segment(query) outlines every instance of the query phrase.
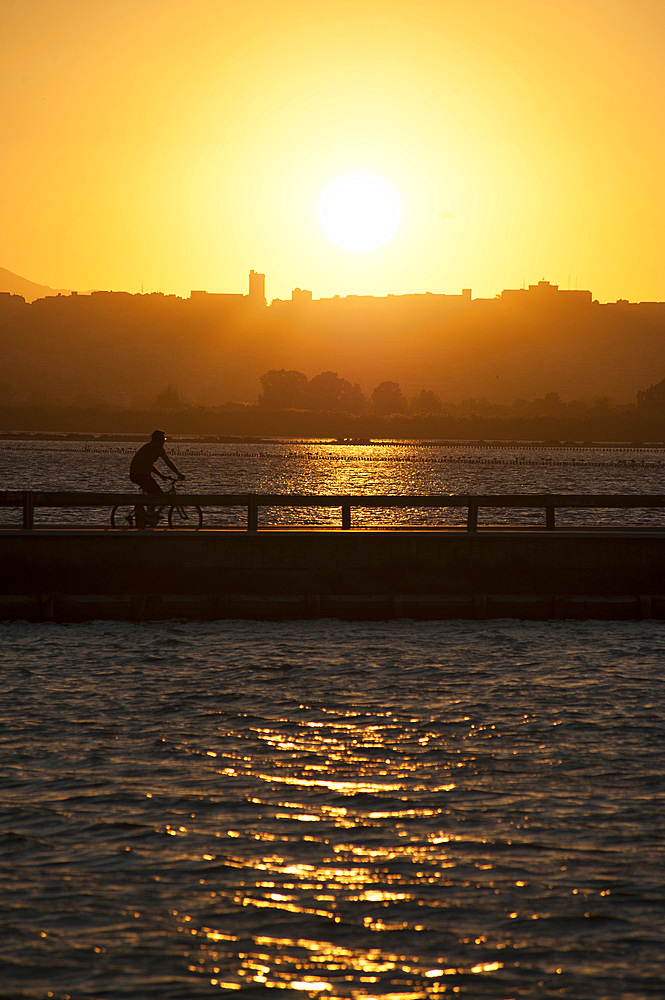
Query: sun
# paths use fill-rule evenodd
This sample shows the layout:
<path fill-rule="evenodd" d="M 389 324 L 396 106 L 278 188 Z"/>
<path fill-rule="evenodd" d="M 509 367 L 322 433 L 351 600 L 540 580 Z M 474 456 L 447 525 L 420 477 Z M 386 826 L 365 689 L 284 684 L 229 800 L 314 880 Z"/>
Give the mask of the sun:
<path fill-rule="evenodd" d="M 349 251 L 364 252 L 376 249 L 387 243 L 395 234 L 400 223 L 402 211 L 400 201 L 392 187 L 383 179 L 375 175 L 355 173 L 343 176 L 329 186 L 320 200 L 318 210 L 322 226 L 329 239 L 338 246 Z"/>

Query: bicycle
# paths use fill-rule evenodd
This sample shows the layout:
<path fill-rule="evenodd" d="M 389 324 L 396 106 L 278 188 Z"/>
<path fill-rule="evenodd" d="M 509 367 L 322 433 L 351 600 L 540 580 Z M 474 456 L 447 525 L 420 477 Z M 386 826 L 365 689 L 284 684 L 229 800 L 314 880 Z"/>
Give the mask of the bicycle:
<path fill-rule="evenodd" d="M 199 530 L 202 525 L 203 516 L 201 507 L 197 505 L 181 505 L 174 502 L 163 502 L 163 498 L 168 498 L 177 495 L 176 482 L 174 478 L 168 477 L 171 484 L 169 489 L 162 494 L 145 494 L 156 500 L 159 495 L 162 503 L 138 504 L 134 506 L 126 504 L 116 504 L 111 511 L 111 528 L 136 528 L 155 527 L 163 515 L 163 511 L 167 511 L 167 523 L 169 528 L 180 529 Z M 142 511 L 144 516 L 137 518 L 137 511 Z"/>

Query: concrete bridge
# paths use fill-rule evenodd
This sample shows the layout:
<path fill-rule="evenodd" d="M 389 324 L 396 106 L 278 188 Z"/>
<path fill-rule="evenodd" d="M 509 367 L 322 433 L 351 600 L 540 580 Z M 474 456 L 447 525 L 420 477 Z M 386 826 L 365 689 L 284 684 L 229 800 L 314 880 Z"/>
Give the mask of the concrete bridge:
<path fill-rule="evenodd" d="M 0 528 L 0 617 L 64 621 L 104 618 L 125 619 L 303 618 L 334 617 L 349 619 L 552 618 L 665 619 L 665 525 L 557 527 L 556 513 L 563 508 L 665 510 L 665 495 L 469 495 L 408 497 L 223 494 L 189 494 L 177 497 L 178 503 L 214 507 L 234 506 L 246 509 L 239 526 L 203 529 L 173 530 L 163 527 L 142 531 L 76 522 L 69 525 L 53 523 L 52 510 L 134 504 L 136 494 L 48 493 L 0 492 L 0 506 L 16 515 L 16 522 Z M 464 508 L 465 520 L 457 527 L 400 526 L 362 527 L 362 509 L 377 508 Z M 262 526 L 263 508 L 280 507 L 337 507 L 341 516 L 340 527 Z M 543 524 L 499 526 L 483 523 L 484 511 L 500 508 L 543 511 Z"/>

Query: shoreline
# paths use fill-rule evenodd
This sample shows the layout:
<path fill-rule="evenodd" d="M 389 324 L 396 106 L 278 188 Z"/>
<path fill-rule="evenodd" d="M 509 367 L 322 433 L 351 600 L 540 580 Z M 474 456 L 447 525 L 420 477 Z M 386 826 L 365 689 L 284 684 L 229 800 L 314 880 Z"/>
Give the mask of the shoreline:
<path fill-rule="evenodd" d="M 495 449 L 528 448 L 551 449 L 605 449 L 629 451 L 665 450 L 665 441 L 591 440 L 522 439 L 390 438 L 377 438 L 358 440 L 316 436 L 275 436 L 186 434 L 180 435 L 171 433 L 168 438 L 174 443 L 181 444 L 193 443 L 200 444 L 310 445 L 360 448 L 376 446 L 387 447 L 447 447 Z M 38 431 L 23 432 L 1 431 L 0 442 L 32 442 L 49 441 L 79 443 L 140 442 L 146 439 L 146 433 L 78 432 Z"/>

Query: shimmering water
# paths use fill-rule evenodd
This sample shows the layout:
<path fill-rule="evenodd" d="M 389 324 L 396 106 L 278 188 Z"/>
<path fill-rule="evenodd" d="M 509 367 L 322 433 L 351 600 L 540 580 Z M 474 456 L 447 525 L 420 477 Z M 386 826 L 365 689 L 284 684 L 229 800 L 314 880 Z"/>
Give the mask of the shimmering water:
<path fill-rule="evenodd" d="M 480 493 L 661 493 L 665 483 L 665 451 L 661 448 L 598 447 L 576 448 L 419 444 L 411 442 L 378 443 L 366 446 L 342 446 L 329 443 L 284 441 L 243 444 L 168 441 L 167 449 L 187 477 L 181 488 L 193 492 L 213 493 L 384 494 L 413 495 Z M 139 443 L 106 441 L 0 441 L 0 489 L 121 491 L 134 490 L 128 479 L 129 461 Z M 463 524 L 466 510 L 353 510 L 352 525 L 380 525 L 388 523 Z M 665 515 L 659 511 L 602 510 L 598 511 L 570 510 L 557 513 L 557 524 L 580 524 L 592 517 L 596 523 L 665 524 Z M 303 523 L 340 525 L 340 508 L 274 508 L 261 510 L 261 524 Z M 108 510 L 36 511 L 36 524 L 82 520 L 109 524 Z M 246 525 L 246 509 L 205 509 L 205 526 Z M 543 523 L 542 511 L 490 511 L 480 517 L 492 522 Z M 0 523 L 20 522 L 20 512 L 0 511 Z"/>
<path fill-rule="evenodd" d="M 236 994 L 251 1000 L 275 995 L 396 1000 L 438 997 L 638 1000 L 665 996 L 663 665 L 665 640 L 662 624 L 651 622 L 300 622 L 0 624 L 0 998 L 180 999 Z M 285 444 L 247 449 L 200 445 L 175 446 L 193 489 L 418 492 L 510 489 L 657 492 L 662 473 L 660 453 L 493 451 L 432 452 L 419 462 L 416 448 L 375 450 Z M 82 446 L 46 442 L 0 451 L 4 488 L 124 489 L 130 444 Z"/>
<path fill-rule="evenodd" d="M 662 679 L 665 644 L 661 626 L 653 623 L 320 623 L 5 625 L 0 628 L 1 881 L 0 996 L 15 998 L 210 997 L 232 991 L 257 999 L 276 987 L 306 996 L 356 998 L 493 997 L 655 998 L 664 996 L 664 774 Z"/>

